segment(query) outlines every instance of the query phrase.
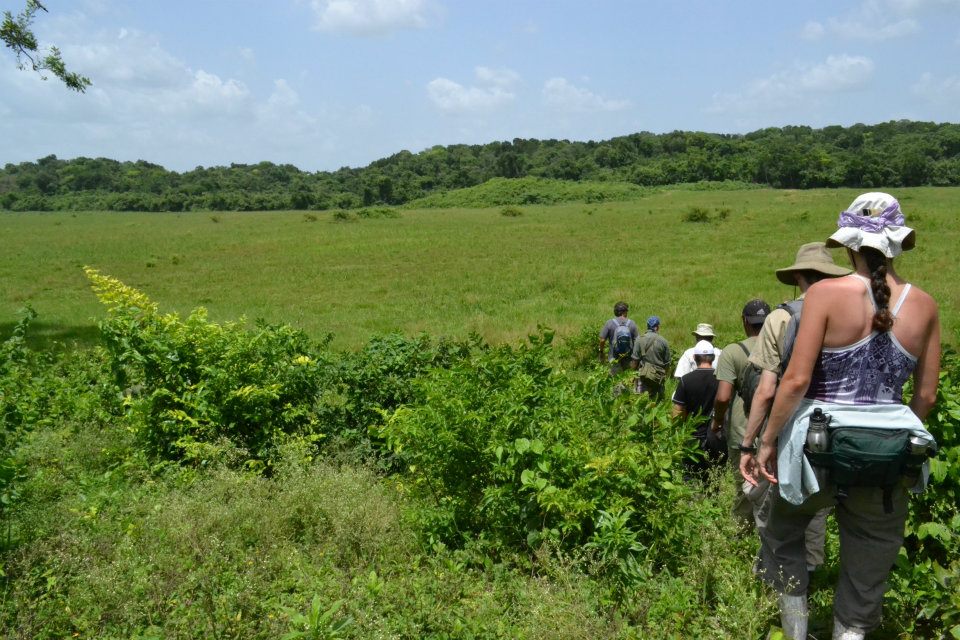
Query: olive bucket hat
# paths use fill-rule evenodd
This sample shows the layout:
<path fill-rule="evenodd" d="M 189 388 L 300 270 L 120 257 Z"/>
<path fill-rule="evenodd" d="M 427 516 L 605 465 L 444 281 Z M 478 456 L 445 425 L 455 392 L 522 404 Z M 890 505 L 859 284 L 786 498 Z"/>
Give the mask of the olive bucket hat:
<path fill-rule="evenodd" d="M 795 285 L 794 273 L 802 271 L 814 271 L 830 277 L 844 276 L 852 272 L 849 269 L 836 265 L 824 242 L 811 242 L 801 246 L 797 253 L 794 265 L 776 270 L 777 279 L 784 284 Z"/>

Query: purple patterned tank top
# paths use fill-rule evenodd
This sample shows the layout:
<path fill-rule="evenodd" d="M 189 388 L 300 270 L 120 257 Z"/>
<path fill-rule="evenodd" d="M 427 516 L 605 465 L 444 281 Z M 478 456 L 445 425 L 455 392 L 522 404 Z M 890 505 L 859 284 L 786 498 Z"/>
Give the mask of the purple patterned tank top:
<path fill-rule="evenodd" d="M 892 332 L 879 333 L 875 331 L 856 343 L 844 347 L 822 348 L 814 367 L 810 385 L 806 393 L 806 398 L 841 404 L 902 404 L 902 387 L 915 368 L 916 358 L 904 349 Z M 891 314 L 896 316 L 910 289 L 907 283 Z M 856 274 L 851 274 L 865 283 L 872 303 L 876 307 L 868 280 Z"/>

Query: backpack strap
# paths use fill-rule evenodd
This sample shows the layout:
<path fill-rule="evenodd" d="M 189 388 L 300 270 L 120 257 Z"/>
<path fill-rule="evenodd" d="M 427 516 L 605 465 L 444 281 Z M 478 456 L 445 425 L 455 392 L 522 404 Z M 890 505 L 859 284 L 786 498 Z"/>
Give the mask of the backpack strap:
<path fill-rule="evenodd" d="M 743 351 L 745 355 L 749 358 L 750 354 L 750 351 L 746 346 L 743 341 L 742 341 L 737 343 L 737 344 Z"/>

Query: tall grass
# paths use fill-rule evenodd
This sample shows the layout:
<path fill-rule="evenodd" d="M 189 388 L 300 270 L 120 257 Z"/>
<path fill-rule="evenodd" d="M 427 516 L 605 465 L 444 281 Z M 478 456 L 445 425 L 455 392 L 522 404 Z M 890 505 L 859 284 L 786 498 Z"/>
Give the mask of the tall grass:
<path fill-rule="evenodd" d="M 0 332 L 8 334 L 19 308 L 29 302 L 37 311 L 40 336 L 95 340 L 95 320 L 101 313 L 87 288 L 81 265 L 93 266 L 147 292 L 165 309 L 186 313 L 198 306 L 207 306 L 212 319 L 263 318 L 270 322 L 290 322 L 316 337 L 332 331 L 335 347 L 359 347 L 373 334 L 394 331 L 463 337 L 474 331 L 493 342 L 513 342 L 533 332 L 539 323 L 554 327 L 562 337 L 603 323 L 618 299 L 629 301 L 634 319 L 657 313 L 663 320 L 663 333 L 677 349 L 691 341 L 690 333 L 698 321 L 714 323 L 720 345 L 740 338 L 739 311 L 746 300 L 759 296 L 773 304 L 793 297 L 794 291 L 776 282 L 774 270 L 791 264 L 799 244 L 828 237 L 839 213 L 857 194 L 852 190 L 775 191 L 771 190 L 706 191 L 678 188 L 659 191 L 630 202 L 521 206 L 522 217 L 504 217 L 500 208 L 405 210 L 400 218 L 360 218 L 349 224 L 333 224 L 331 213 L 318 214 L 317 223 L 306 223 L 300 213 L 220 213 L 217 225 L 205 214 L 5 214 L 0 217 L 0 233 L 7 249 L 0 254 Z M 918 230 L 918 246 L 897 261 L 902 274 L 930 291 L 939 302 L 947 341 L 953 341 L 960 307 L 959 266 L 953 254 L 960 241 L 960 190 L 945 188 L 898 189 L 909 223 Z M 695 206 L 711 213 L 708 223 L 688 223 L 683 218 Z"/>

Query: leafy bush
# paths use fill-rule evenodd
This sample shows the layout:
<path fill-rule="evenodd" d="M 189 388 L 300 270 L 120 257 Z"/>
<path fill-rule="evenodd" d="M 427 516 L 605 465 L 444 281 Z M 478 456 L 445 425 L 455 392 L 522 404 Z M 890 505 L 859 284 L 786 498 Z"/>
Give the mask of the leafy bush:
<path fill-rule="evenodd" d="M 101 352 L 92 351 L 83 358 L 65 358 L 53 352 L 36 353 L 27 347 L 26 339 L 30 324 L 38 314 L 28 307 L 22 318 L 15 326 L 10 337 L 0 344 L 0 518 L 17 501 L 19 494 L 17 483 L 23 474 L 23 467 L 17 463 L 15 451 L 28 432 L 57 424 L 66 419 L 89 427 L 108 420 L 118 413 L 118 389 L 109 382 Z"/>
<path fill-rule="evenodd" d="M 502 216 L 507 217 L 519 217 L 523 215 L 523 212 L 519 208 L 511 206 L 503 208 L 500 212 Z"/>
<path fill-rule="evenodd" d="M 330 386 L 334 392 L 324 396 L 318 409 L 319 421 L 330 429 L 329 433 L 342 439 L 348 448 L 365 447 L 368 453 L 382 454 L 379 443 L 370 443 L 369 433 L 383 422 L 384 411 L 393 410 L 405 404 L 418 402 L 420 396 L 413 380 L 435 367 L 447 367 L 467 357 L 473 349 L 483 349 L 481 339 L 476 335 L 465 341 L 433 340 L 425 334 L 410 338 L 395 334 L 372 337 L 364 348 L 355 353 L 342 355 L 336 363 Z M 377 451 L 368 451 L 372 444 Z"/>
<path fill-rule="evenodd" d="M 493 178 L 479 185 L 431 195 L 412 202 L 404 206 L 421 208 L 517 206 L 531 204 L 552 204 L 566 202 L 581 202 L 624 201 L 635 200 L 653 193 L 654 189 L 623 182 L 597 182 L 585 181 L 575 182 L 546 178 L 527 177 L 523 178 Z"/>
<path fill-rule="evenodd" d="M 456 545 L 480 535 L 494 547 L 533 551 L 546 542 L 567 549 L 593 541 L 600 551 L 620 556 L 637 548 L 651 562 L 669 564 L 692 522 L 688 521 L 691 490 L 678 479 L 681 458 L 686 454 L 686 436 L 670 420 L 665 406 L 650 406 L 628 394 L 614 400 L 609 376 L 600 373 L 577 382 L 549 365 L 551 334 L 542 332 L 520 348 L 499 347 L 476 353 L 471 359 L 448 369 L 435 369 L 417 383 L 421 395 L 419 403 L 394 410 L 380 432 L 405 465 L 419 495 L 433 505 L 425 514 L 425 528 L 442 541 Z M 605 542 L 603 521 L 621 518 L 620 527 L 637 534 L 636 543 Z"/>
<path fill-rule="evenodd" d="M 400 213 L 397 209 L 389 207 L 368 207 L 359 209 L 355 212 L 357 217 L 363 219 L 395 219 L 400 217 Z"/>
<path fill-rule="evenodd" d="M 254 330 L 247 330 L 241 322 L 219 325 L 207 320 L 205 309 L 199 308 L 183 321 L 175 314 L 160 315 L 156 305 L 141 293 L 87 267 L 86 273 L 98 298 L 107 308 L 107 318 L 100 325 L 117 385 L 134 391 L 128 399 L 134 427 L 149 452 L 163 457 L 204 463 L 235 449 L 262 464 L 268 462 L 280 434 L 318 435 L 314 406 L 324 382 L 330 377 L 328 360 L 318 345 L 311 342 L 302 332 L 287 326 L 274 326 L 258 323 Z"/>
<path fill-rule="evenodd" d="M 710 221 L 711 217 L 708 209 L 698 206 L 692 206 L 684 213 L 683 220 L 686 222 L 702 223 Z"/>
<path fill-rule="evenodd" d="M 925 424 L 938 441 L 939 453 L 931 462 L 931 477 L 927 492 L 911 499 L 906 538 L 891 579 L 892 589 L 887 598 L 886 617 L 896 621 L 904 633 L 914 637 L 960 637 L 960 517 L 957 513 L 957 506 L 960 502 L 960 355 L 947 348 L 943 357 L 936 404 Z"/>

